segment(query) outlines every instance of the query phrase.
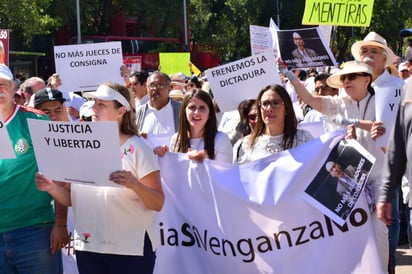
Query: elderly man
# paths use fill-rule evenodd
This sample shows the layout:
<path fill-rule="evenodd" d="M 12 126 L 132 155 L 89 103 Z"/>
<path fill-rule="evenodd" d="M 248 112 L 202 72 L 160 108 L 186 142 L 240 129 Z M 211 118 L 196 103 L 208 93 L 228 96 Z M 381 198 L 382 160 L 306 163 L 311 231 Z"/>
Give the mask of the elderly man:
<path fill-rule="evenodd" d="M 25 80 L 23 84 L 25 88 L 24 91 L 26 99 L 26 102 L 28 102 L 28 105 L 32 107 L 34 106 L 32 95 L 36 93 L 38 91 L 46 87 L 46 84 L 44 80 L 38 77 L 32 77 L 26 80 Z"/>
<path fill-rule="evenodd" d="M 353 44 L 351 48 L 352 54 L 356 60 L 367 63 L 372 68 L 372 87 L 374 88 L 376 95 L 376 101 L 383 96 L 385 96 L 385 101 L 391 100 L 399 103 L 400 93 L 404 84 L 403 80 L 390 74 L 385 68 L 388 65 L 392 64 L 396 54 L 388 47 L 385 39 L 375 32 L 369 32 L 362 41 L 358 41 Z M 390 269 L 394 271 L 395 263 L 395 255 L 396 247 L 398 243 L 400 226 L 399 221 L 399 210 L 397 206 L 393 206 L 394 211 L 393 216 L 394 220 L 393 224 L 389 227 L 390 251 Z M 388 107 L 390 107 L 393 114 L 395 114 L 399 104 L 392 105 L 388 101 Z M 393 115 L 393 120 L 382 126 L 389 130 L 393 126 L 395 115 Z M 399 192 L 394 198 L 394 204 L 398 205 Z M 380 113 L 381 119 L 384 117 L 390 117 L 389 113 Z M 382 171 L 382 168 L 377 166 L 374 170 Z M 386 151 L 386 147 L 382 147 L 382 151 Z M 378 159 L 378 163 L 382 163 L 382 159 Z M 389 95 L 394 97 L 390 98 Z M 378 113 L 377 118 L 379 119 Z"/>
<path fill-rule="evenodd" d="M 27 118 L 47 120 L 47 116 L 30 108 L 15 105 L 13 98 L 15 91 L 12 73 L 6 65 L 0 64 L 0 110 L 9 134 L 16 158 L 12 159 L 0 159 L 0 269 L 0 273 L 62 273 L 61 256 L 60 250 L 68 241 L 66 225 L 66 216 L 62 216 L 62 212 L 56 208 L 56 216 L 53 215 L 52 197 L 47 193 L 38 191 L 34 183 L 35 174 L 38 170 L 36 160 L 27 122 Z"/>
<path fill-rule="evenodd" d="M 296 32 L 293 32 L 292 37 L 293 35 L 293 40 L 296 47 L 296 49 L 292 51 L 292 57 L 297 59 L 298 61 L 296 65 L 298 67 L 308 67 L 312 66 L 313 59 L 311 59 L 318 56 L 318 55 L 313 49 L 305 48 L 305 43 L 300 34 Z"/>
<path fill-rule="evenodd" d="M 169 76 L 159 71 L 156 71 L 147 78 L 147 93 L 150 101 L 136 109 L 137 123 L 139 130 L 143 135 L 148 134 L 172 134 L 176 132 L 178 128 L 181 103 L 170 99 L 169 94 L 171 87 L 171 82 Z"/>
<path fill-rule="evenodd" d="M 343 196 L 347 191 L 351 191 L 357 187 L 357 183 L 354 179 L 353 177 L 355 173 L 355 169 L 353 166 L 349 165 L 344 169 L 342 169 L 341 165 L 335 162 L 331 161 L 330 161 L 326 163 L 325 167 L 332 177 L 334 177 L 338 179 L 336 191 L 341 195 Z"/>

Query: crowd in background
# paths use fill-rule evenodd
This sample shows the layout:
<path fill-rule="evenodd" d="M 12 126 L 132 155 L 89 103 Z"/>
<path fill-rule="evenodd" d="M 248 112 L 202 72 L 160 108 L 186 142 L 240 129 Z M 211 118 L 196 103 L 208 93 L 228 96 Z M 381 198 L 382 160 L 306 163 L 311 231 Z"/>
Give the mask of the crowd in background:
<path fill-rule="evenodd" d="M 12 75 L 3 64 L 0 71 L 0 88 L 12 97 L 11 101 L 0 97 L 2 114 L 8 128 L 18 116 L 20 130 L 11 131 L 11 138 L 28 132 L 27 126 L 21 126 L 24 115 L 56 121 L 87 122 L 92 121 L 118 121 L 123 169 L 112 174 L 110 180 L 127 188 L 114 190 L 109 187 L 98 189 L 91 187 L 54 182 L 37 172 L 33 152 L 30 157 L 31 164 L 30 171 L 21 180 L 30 186 L 36 176 L 36 185 L 41 194 L 31 187 L 29 192 L 45 205 L 53 198 L 61 205 L 61 215 L 51 216 L 50 207 L 42 213 L 40 209 L 31 214 L 45 214 L 41 217 L 24 221 L 11 218 L 3 219 L 17 224 L 11 226 L 2 221 L 0 225 L 0 234 L 15 233 L 23 228 L 36 227 L 40 223 L 47 223 L 48 232 L 55 236 L 47 242 L 47 248 L 54 243 L 53 255 L 69 241 L 66 228 L 68 206 L 72 206 L 76 214 L 76 231 L 75 246 L 78 257 L 78 266 L 81 273 L 91 273 L 100 267 L 98 273 L 115 273 L 107 269 L 114 268 L 126 273 L 135 267 L 145 268 L 147 273 L 152 273 L 155 260 L 154 251 L 158 243 L 154 228 L 153 212 L 161 210 L 164 200 L 160 182 L 160 172 L 154 155 L 161 157 L 169 151 L 187 153 L 189 158 L 201 162 L 205 159 L 241 164 L 298 146 L 313 139 L 312 134 L 299 126 L 308 122 L 334 123 L 336 128 L 346 128 L 346 137 L 355 139 L 378 159 L 365 190 L 370 197 L 369 202 L 383 269 L 393 274 L 396 263 L 394 255 L 400 232 L 399 223 L 400 215 L 398 205 L 402 206 L 400 212 L 410 219 L 409 177 L 404 175 L 408 156 L 403 157 L 405 164 L 399 169 L 386 154 L 392 155 L 394 143 L 375 149 L 375 140 L 385 134 L 391 134 L 393 128 L 399 127 L 399 117 L 390 124 L 385 125 L 380 121 L 376 121 L 375 100 L 381 90 L 388 88 L 395 90 L 402 89 L 404 94 L 412 92 L 407 89 L 412 69 L 412 57 L 408 55 L 407 60 L 394 55 L 383 37 L 371 32 L 365 39 L 352 45 L 352 53 L 355 59 L 335 67 L 312 68 L 287 70 L 280 59 L 274 66 L 279 66 L 282 83 L 262 87 L 250 92 L 250 98 L 239 103 L 238 110 L 222 113 L 204 74 L 198 75 L 185 75 L 180 72 L 169 75 L 162 72 L 130 71 L 123 65 L 120 71 L 125 83 L 102 83 L 96 91 L 79 93 L 58 90 L 63 80 L 56 72 L 45 81 L 37 77 L 26 78 L 20 74 Z M 170 142 L 151 148 L 137 136 L 148 138 L 154 134 L 170 134 Z M 11 160 L 0 160 L 0 173 L 6 172 L 5 168 L 21 167 L 27 159 L 18 158 Z M 88 244 L 91 236 L 121 243 L 116 248 L 103 244 Z M 21 266 L 0 260 L 0 273 L 10 273 L 11 268 Z M 26 201 L 18 199 L 8 202 L 11 207 L 27 207 Z M 4 189 L 16 174 L 0 178 L 0 188 Z M 53 262 L 55 269 L 50 273 L 61 273 L 61 264 L 58 260 Z M 410 244 L 412 248 L 412 233 L 410 223 L 408 229 Z M 123 202 L 113 205 L 117 197 L 123 197 Z M 106 212 L 123 212 L 117 217 Z M 4 200 L 7 192 L 1 192 L 0 201 Z M 124 212 L 126 207 L 131 207 L 136 210 Z M 80 211 L 85 207 L 90 208 L 87 213 Z M 392 177 L 396 166 L 397 178 Z M 401 142 L 408 142 L 402 138 L 395 136 Z M 404 186 L 400 192 L 400 178 Z M 112 233 L 119 228 L 121 233 Z M 6 209 L 0 207 L 0 214 Z M 384 184 L 385 192 L 380 190 Z"/>

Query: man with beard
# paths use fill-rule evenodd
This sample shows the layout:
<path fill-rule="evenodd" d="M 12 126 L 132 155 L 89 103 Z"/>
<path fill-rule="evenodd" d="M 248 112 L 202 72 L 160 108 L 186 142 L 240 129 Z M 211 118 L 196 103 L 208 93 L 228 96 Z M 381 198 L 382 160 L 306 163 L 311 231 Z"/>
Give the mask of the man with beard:
<path fill-rule="evenodd" d="M 137 125 L 140 133 L 144 136 L 148 134 L 172 134 L 176 132 L 178 128 L 180 107 L 181 107 L 181 103 L 175 101 L 170 99 L 169 94 L 171 87 L 171 81 L 168 75 L 156 70 L 147 79 L 146 83 L 149 100 L 146 104 L 139 106 L 136 111 Z"/>

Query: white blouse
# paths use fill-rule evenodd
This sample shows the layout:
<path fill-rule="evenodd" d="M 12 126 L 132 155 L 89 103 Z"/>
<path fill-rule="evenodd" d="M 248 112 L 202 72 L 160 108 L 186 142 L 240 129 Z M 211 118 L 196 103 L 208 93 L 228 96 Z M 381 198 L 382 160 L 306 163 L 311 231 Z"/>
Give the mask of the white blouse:
<path fill-rule="evenodd" d="M 286 149 L 283 146 L 283 134 L 275 136 L 263 135 L 257 137 L 252 147 L 250 145 L 250 135 L 245 136 L 234 149 L 234 153 L 236 157 L 233 162 L 240 164 L 245 163 L 259 159 L 284 150 Z M 304 143 L 313 139 L 312 135 L 308 131 L 304 130 L 298 129 L 295 137 L 293 141 L 292 148 Z"/>
<path fill-rule="evenodd" d="M 217 161 L 231 163 L 233 156 L 233 148 L 229 138 L 225 133 L 218 131 L 215 136 L 215 160 Z M 204 138 L 190 138 L 191 150 L 204 150 Z M 170 146 L 171 152 L 174 149 L 177 136 L 177 132 L 171 137 Z"/>

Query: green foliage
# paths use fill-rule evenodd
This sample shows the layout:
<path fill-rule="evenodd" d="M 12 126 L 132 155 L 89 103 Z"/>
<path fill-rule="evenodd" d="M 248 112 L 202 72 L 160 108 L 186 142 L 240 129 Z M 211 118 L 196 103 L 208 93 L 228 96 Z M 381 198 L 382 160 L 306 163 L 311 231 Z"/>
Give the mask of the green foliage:
<path fill-rule="evenodd" d="M 52 1 L 50 0 L 36 0 L 38 1 L 24 0 L 17 1 L 9 0 L 2 0 L 0 3 L 0 27 L 6 29 L 10 29 L 12 36 L 20 37 L 21 43 L 28 45 L 30 44 L 33 37 L 38 34 L 46 35 L 51 33 L 51 31 L 61 26 L 62 20 L 47 13 L 49 7 Z"/>
<path fill-rule="evenodd" d="M 268 26 L 271 16 L 276 22 L 279 17 L 281 29 L 290 29 L 306 27 L 301 25 L 301 21 L 306 0 L 186 0 L 190 41 L 192 49 L 212 50 L 218 52 L 222 62 L 228 62 L 250 55 L 249 25 L 255 25 Z M 124 0 L 80 0 L 82 35 L 108 35 L 112 18 L 120 12 L 126 16 L 138 17 L 137 27 L 139 36 L 180 38 L 184 42 L 183 7 L 183 0 L 152 0 L 148 1 Z M 68 27 L 74 36 L 76 32 L 76 0 L 22 0 L 18 1 L 2 0 L 0 4 L 0 28 L 9 28 L 12 32 L 12 37 L 16 38 L 19 44 L 29 46 L 35 35 L 52 35 L 62 26 Z M 400 50 L 399 30 L 408 27 L 412 27 L 412 21 L 409 14 L 412 9 L 412 0 L 375 0 L 371 26 L 367 28 L 351 27 L 337 27 L 333 43 L 333 48 L 338 60 L 351 60 L 350 49 L 352 43 L 363 38 L 369 31 L 375 31 L 384 36 L 394 51 Z"/>

